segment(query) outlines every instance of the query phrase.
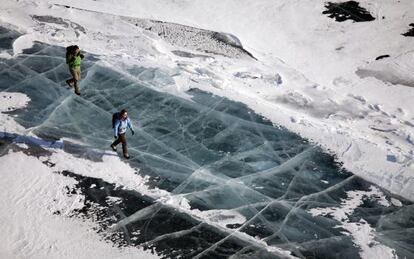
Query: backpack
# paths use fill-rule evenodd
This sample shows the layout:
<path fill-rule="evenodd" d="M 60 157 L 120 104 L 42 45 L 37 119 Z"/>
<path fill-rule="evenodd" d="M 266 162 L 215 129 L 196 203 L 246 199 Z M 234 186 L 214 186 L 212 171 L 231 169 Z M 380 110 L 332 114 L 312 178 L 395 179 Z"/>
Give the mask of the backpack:
<path fill-rule="evenodd" d="M 74 53 L 75 53 L 75 50 L 79 48 L 77 45 L 71 45 L 67 47 L 66 48 L 66 59 L 68 62 L 68 59 L 72 58 Z"/>
<path fill-rule="evenodd" d="M 74 50 L 76 46 L 75 45 L 71 45 L 71 46 L 66 47 L 66 61 L 67 65 L 69 63 L 71 58 L 72 58 L 72 54 L 74 53 Z"/>
<path fill-rule="evenodd" d="M 66 53 L 69 54 L 73 53 L 76 48 L 77 50 L 78 46 L 76 45 L 71 45 L 67 47 L 66 48 Z"/>
<path fill-rule="evenodd" d="M 120 119 L 120 114 L 119 112 L 115 112 L 114 114 L 113 112 L 112 119 L 112 128 L 115 128 L 115 125 L 116 121 Z"/>

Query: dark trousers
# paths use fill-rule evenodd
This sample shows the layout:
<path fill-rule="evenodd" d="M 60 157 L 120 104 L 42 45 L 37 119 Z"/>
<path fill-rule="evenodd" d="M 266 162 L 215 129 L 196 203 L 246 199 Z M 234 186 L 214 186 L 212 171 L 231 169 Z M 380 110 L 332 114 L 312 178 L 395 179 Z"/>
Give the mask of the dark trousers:
<path fill-rule="evenodd" d="M 128 154 L 127 144 L 126 140 L 125 133 L 121 133 L 123 134 L 119 134 L 117 139 L 112 143 L 113 146 L 117 146 L 120 143 L 122 143 L 123 154 L 126 155 Z"/>

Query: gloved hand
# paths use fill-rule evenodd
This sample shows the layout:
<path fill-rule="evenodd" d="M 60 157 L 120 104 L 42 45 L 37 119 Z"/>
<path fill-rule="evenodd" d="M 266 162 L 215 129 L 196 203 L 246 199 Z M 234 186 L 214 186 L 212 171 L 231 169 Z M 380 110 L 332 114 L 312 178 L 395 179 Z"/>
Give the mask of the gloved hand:
<path fill-rule="evenodd" d="M 82 54 L 80 54 L 81 59 L 85 58 L 84 57 L 84 55 Z"/>
<path fill-rule="evenodd" d="M 131 130 L 132 135 L 136 134 L 135 133 L 134 130 Z"/>
<path fill-rule="evenodd" d="M 114 136 L 114 139 L 117 139 L 117 136 Z"/>

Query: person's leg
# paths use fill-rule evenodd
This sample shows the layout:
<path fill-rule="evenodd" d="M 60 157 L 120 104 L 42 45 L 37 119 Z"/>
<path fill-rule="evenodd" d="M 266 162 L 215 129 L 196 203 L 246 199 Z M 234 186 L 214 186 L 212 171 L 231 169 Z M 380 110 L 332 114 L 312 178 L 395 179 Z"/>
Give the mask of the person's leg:
<path fill-rule="evenodd" d="M 76 69 L 74 68 L 70 68 L 70 73 L 72 76 L 73 77 L 69 80 L 74 83 L 75 82 L 76 82 L 77 75 L 76 74 Z"/>
<path fill-rule="evenodd" d="M 111 145 L 112 148 L 115 149 L 112 147 L 116 147 L 120 142 L 121 144 L 121 138 L 119 134 L 118 137 Z"/>
<path fill-rule="evenodd" d="M 73 70 L 70 68 L 69 69 L 70 73 L 72 77 L 73 78 L 71 78 L 67 80 L 66 79 L 66 83 L 70 86 L 68 87 L 73 87 L 74 85 L 74 76 L 75 78 Z"/>
<path fill-rule="evenodd" d="M 124 132 L 122 135 L 121 133 L 119 137 L 121 140 L 122 144 L 123 154 L 125 158 L 129 158 L 128 150 L 127 145 L 125 134 Z"/>
<path fill-rule="evenodd" d="M 76 72 L 76 76 L 75 80 L 76 78 L 75 87 L 75 93 L 78 95 L 80 95 L 80 88 L 79 84 L 80 80 L 80 68 L 77 68 Z"/>
<path fill-rule="evenodd" d="M 74 87 L 75 89 L 75 93 L 78 95 L 80 95 L 79 80 L 80 82 L 80 68 L 74 68 L 76 69 L 71 69 L 71 73 L 73 77 Z"/>

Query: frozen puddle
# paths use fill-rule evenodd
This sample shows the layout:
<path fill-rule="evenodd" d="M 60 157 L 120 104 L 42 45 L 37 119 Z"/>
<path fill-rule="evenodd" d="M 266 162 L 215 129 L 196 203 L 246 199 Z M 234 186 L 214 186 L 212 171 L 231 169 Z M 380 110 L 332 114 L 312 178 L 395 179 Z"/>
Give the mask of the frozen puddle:
<path fill-rule="evenodd" d="M 143 176 L 147 176 L 149 186 L 168 191 L 170 194 L 159 199 L 118 187 L 101 179 L 83 175 L 69 170 L 58 170 L 59 174 L 75 179 L 78 183 L 68 194 L 81 194 L 85 196 L 84 208 L 73 210 L 73 215 L 94 219 L 101 225 L 98 231 L 107 239 L 121 246 L 143 246 L 165 257 L 204 258 L 283 258 L 291 256 L 306 258 L 371 258 L 414 257 L 414 208 L 411 202 L 395 197 L 340 168 L 333 157 L 323 152 L 316 146 L 282 128 L 278 128 L 241 104 L 194 89 L 186 93 L 192 98 L 187 100 L 153 90 L 145 85 L 171 84 L 173 80 L 168 74 L 156 69 L 136 68 L 127 71 L 132 77 L 127 77 L 107 68 L 97 66 L 94 58 L 88 54 L 83 66 L 81 99 L 67 89 L 64 82 L 68 75 L 64 59 L 64 49 L 39 43 L 14 58 L 0 59 L 0 89 L 4 92 L 23 92 L 32 99 L 26 109 L 16 112 L 16 120 L 49 144 L 59 139 L 74 139 L 79 143 L 64 141 L 63 150 L 77 157 L 89 159 L 93 163 L 114 154 L 108 150 L 112 135 L 110 124 L 112 112 L 127 107 L 136 128 L 136 135 L 127 137 L 132 158 L 127 162 Z M 25 137 L 1 133 L 1 154 L 23 150 L 31 155 L 47 156 L 48 152 L 29 138 L 22 144 L 14 139 Z M 3 37 L 1 47 L 3 51 L 11 48 L 12 37 Z M 44 161 L 51 168 L 56 164 Z M 56 216 L 62 212 L 55 210 Z"/>

